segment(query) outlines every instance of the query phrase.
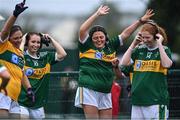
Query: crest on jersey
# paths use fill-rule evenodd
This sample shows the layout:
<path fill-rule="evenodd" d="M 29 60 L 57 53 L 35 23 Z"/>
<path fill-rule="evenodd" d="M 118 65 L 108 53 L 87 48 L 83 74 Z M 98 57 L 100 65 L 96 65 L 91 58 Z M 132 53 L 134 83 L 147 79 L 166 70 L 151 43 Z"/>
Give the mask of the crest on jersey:
<path fill-rule="evenodd" d="M 96 52 L 95 54 L 95 58 L 100 59 L 102 59 L 103 54 L 100 52 Z"/>
<path fill-rule="evenodd" d="M 26 76 L 31 76 L 34 72 L 35 71 L 31 68 L 28 68 L 28 70 L 27 68 L 25 72 Z"/>
<path fill-rule="evenodd" d="M 18 56 L 14 54 L 12 54 L 12 56 L 11 60 L 14 64 L 18 64 L 19 60 Z"/>
<path fill-rule="evenodd" d="M 140 60 L 138 60 L 136 64 L 136 69 L 140 69 L 141 65 L 142 65 L 142 61 Z"/>

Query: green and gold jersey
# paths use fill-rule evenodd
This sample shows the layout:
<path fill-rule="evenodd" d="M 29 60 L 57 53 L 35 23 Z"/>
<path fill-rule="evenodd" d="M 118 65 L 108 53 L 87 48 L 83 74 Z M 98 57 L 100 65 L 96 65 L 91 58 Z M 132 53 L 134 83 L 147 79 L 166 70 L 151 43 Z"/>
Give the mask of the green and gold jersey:
<path fill-rule="evenodd" d="M 7 70 L 6 67 L 0 63 L 0 73 L 3 72 L 4 70 Z M 0 82 L 2 82 L 1 80 Z M 0 84 L 1 84 L 1 83 Z"/>
<path fill-rule="evenodd" d="M 117 50 L 120 46 L 120 41 L 118 36 L 108 41 L 104 48 L 100 49 L 97 49 L 92 42 L 92 41 L 89 37 L 84 44 L 83 44 L 79 42 L 79 47 L 80 55 L 79 53 L 80 61 L 80 69 L 79 86 L 81 87 L 85 87 L 99 92 L 108 93 L 111 91 L 112 82 L 113 82 L 114 75 L 111 62 L 116 56 L 116 52 Z"/>
<path fill-rule="evenodd" d="M 27 76 L 29 80 L 33 90 L 35 93 L 35 102 L 36 103 L 32 104 L 31 100 L 28 99 L 25 88 L 22 86 L 21 94 L 20 95 L 18 101 L 20 105 L 34 109 L 42 107 L 47 101 L 48 94 L 49 78 L 50 69 L 51 65 L 52 65 L 58 62 L 55 59 L 55 53 L 53 52 L 40 52 L 39 56 L 38 58 L 34 58 L 29 55 L 28 52 L 25 52 L 24 56 L 25 58 L 25 73 Z"/>
<path fill-rule="evenodd" d="M 167 68 L 164 68 L 161 64 L 160 57 L 160 53 L 158 48 L 157 48 L 153 50 L 149 50 L 145 45 L 142 45 L 135 49 L 131 56 L 134 62 L 134 71 L 132 83 L 132 104 L 135 105 L 140 105 L 144 106 L 149 105 L 161 104 L 168 105 L 169 99 L 168 89 L 167 82 Z M 165 51 L 167 55 L 171 58 L 171 53 L 169 48 L 165 46 L 164 47 Z"/>
<path fill-rule="evenodd" d="M 21 81 L 23 76 L 23 72 L 24 62 L 23 52 L 15 47 L 7 40 L 3 43 L 0 43 L 0 63 L 6 67 L 11 76 L 11 77 L 8 84 L 6 88 L 8 96 L 12 99 L 16 101 L 17 101 L 18 97 L 20 93 L 21 87 Z M 1 78 L 0 80 L 0 84 L 2 82 Z"/>

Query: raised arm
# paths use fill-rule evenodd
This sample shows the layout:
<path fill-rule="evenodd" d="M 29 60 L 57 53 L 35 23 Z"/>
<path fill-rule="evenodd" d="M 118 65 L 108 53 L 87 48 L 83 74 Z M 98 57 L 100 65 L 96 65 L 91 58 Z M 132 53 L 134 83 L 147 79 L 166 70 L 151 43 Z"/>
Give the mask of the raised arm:
<path fill-rule="evenodd" d="M 25 9 L 29 8 L 24 6 L 25 4 L 26 3 L 22 2 L 20 3 L 15 6 L 15 10 L 13 11 L 13 15 L 9 17 L 2 29 L 1 34 L 1 39 L 2 41 L 6 40 L 8 36 L 10 31 L 16 20 L 20 13 L 21 14 Z"/>
<path fill-rule="evenodd" d="M 158 37 L 157 42 L 159 49 L 161 61 L 161 65 L 166 68 L 170 68 L 171 67 L 173 62 L 172 61 L 168 56 L 166 53 L 162 44 L 163 39 L 164 39 L 162 35 L 160 34 L 155 35 Z"/>
<path fill-rule="evenodd" d="M 49 39 L 52 44 L 56 50 L 57 55 L 57 59 L 60 60 L 61 60 L 65 58 L 67 54 L 64 49 L 61 45 L 62 44 L 59 44 L 55 39 L 54 41 L 53 37 L 49 36 L 51 35 L 46 34 L 45 33 L 46 37 L 51 38 Z M 47 38 L 47 40 L 48 40 L 48 39 Z"/>
<path fill-rule="evenodd" d="M 131 63 L 131 58 L 132 52 L 138 44 L 140 44 L 143 40 L 142 41 L 142 37 L 139 32 L 133 41 L 130 46 L 124 54 L 120 63 L 120 65 L 130 65 Z"/>
<path fill-rule="evenodd" d="M 149 9 L 148 9 L 144 15 L 145 16 L 142 16 L 139 20 L 135 21 L 135 22 L 125 29 L 124 29 L 122 33 L 120 34 L 123 41 L 127 39 L 139 26 L 146 22 L 154 15 L 153 10 Z"/>
<path fill-rule="evenodd" d="M 79 35 L 81 42 L 84 40 L 88 33 L 88 31 L 91 26 L 96 19 L 100 16 L 108 14 L 110 9 L 108 6 L 103 6 L 101 5 L 96 12 L 92 15 L 82 24 L 80 28 Z"/>

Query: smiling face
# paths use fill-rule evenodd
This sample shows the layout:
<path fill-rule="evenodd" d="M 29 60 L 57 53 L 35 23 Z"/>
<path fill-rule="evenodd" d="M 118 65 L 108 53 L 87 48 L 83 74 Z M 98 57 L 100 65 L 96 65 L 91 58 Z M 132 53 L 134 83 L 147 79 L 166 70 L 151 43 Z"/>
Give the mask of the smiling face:
<path fill-rule="evenodd" d="M 94 32 L 92 36 L 92 41 L 95 47 L 98 48 L 103 48 L 105 46 L 106 38 L 105 34 L 101 31 L 96 31 L 98 32 Z"/>
<path fill-rule="evenodd" d="M 143 42 L 147 47 L 152 48 L 156 47 L 156 42 L 157 44 L 156 39 L 155 37 L 157 33 L 157 28 L 153 25 L 149 24 L 144 24 L 141 30 L 141 34 L 143 39 Z"/>
<path fill-rule="evenodd" d="M 41 43 L 41 39 L 39 35 L 38 35 L 35 34 L 31 35 L 29 40 L 28 43 L 27 50 L 28 48 L 29 53 L 34 54 L 36 54 L 39 49 L 40 49 Z"/>
<path fill-rule="evenodd" d="M 154 39 L 154 36 L 148 32 L 146 31 L 142 32 L 141 33 L 143 39 L 143 43 L 150 48 L 153 48 L 155 46 L 156 42 Z"/>
<path fill-rule="evenodd" d="M 19 30 L 15 32 L 9 37 L 10 42 L 17 48 L 19 49 L 22 39 L 23 33 L 22 35 L 22 31 Z"/>

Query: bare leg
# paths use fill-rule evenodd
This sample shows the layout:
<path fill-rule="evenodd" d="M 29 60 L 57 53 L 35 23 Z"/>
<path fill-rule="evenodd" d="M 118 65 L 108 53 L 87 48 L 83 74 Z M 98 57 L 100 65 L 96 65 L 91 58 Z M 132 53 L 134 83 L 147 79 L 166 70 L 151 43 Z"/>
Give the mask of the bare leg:
<path fill-rule="evenodd" d="M 112 109 L 111 108 L 109 109 L 100 110 L 100 119 L 112 119 Z"/>
<path fill-rule="evenodd" d="M 99 112 L 97 108 L 97 107 L 89 105 L 83 105 L 83 109 L 85 114 L 86 119 L 99 119 Z"/>

